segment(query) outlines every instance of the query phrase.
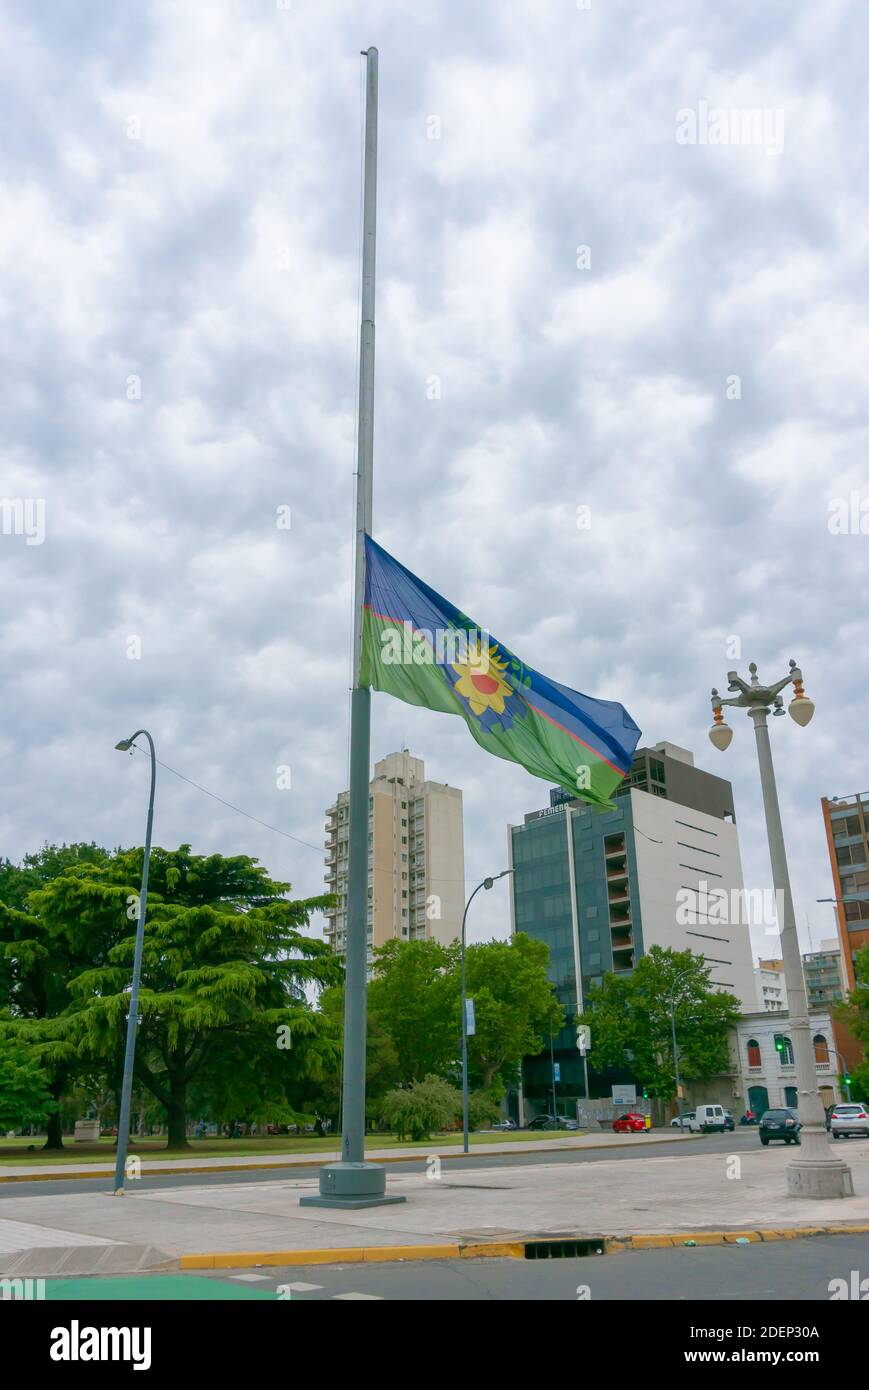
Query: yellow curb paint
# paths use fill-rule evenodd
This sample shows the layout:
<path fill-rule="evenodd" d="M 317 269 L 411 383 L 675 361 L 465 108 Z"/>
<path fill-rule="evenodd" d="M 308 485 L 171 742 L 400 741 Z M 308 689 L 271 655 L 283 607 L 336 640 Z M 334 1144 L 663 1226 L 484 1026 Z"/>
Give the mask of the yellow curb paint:
<path fill-rule="evenodd" d="M 458 1258 L 461 1254 L 461 1248 L 456 1244 L 438 1246 L 399 1246 L 367 1247 L 362 1250 L 363 1262 L 376 1262 L 406 1260 L 424 1260 Z"/>
<path fill-rule="evenodd" d="M 179 1267 L 183 1269 L 210 1268 L 237 1268 L 261 1266 L 283 1266 L 362 1262 L 364 1252 L 362 1248 L 246 1252 L 227 1252 L 203 1255 L 185 1255 L 180 1257 Z"/>
<path fill-rule="evenodd" d="M 505 1242 L 474 1242 L 466 1245 L 452 1244 L 440 1246 L 394 1246 L 249 1252 L 229 1252 L 181 1255 L 178 1262 L 180 1269 L 207 1269 L 267 1266 L 286 1266 L 463 1258 L 524 1258 L 526 1244 L 541 1238 L 530 1236 L 524 1240 Z M 791 1239 L 828 1234 L 869 1234 L 869 1225 L 857 1223 L 822 1227 L 801 1227 L 729 1232 L 681 1232 L 666 1234 L 632 1234 L 604 1237 L 604 1254 L 615 1254 L 627 1251 L 683 1247 L 689 1239 L 697 1246 L 724 1246 L 742 1238 L 753 1242 Z"/>

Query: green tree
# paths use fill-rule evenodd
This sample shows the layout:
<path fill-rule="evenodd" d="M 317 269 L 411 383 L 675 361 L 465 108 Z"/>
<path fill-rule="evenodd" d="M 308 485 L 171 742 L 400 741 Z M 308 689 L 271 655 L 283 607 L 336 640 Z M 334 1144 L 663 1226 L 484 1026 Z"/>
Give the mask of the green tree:
<path fill-rule="evenodd" d="M 400 1141 L 409 1137 L 413 1142 L 428 1139 L 433 1131 L 443 1130 L 461 1114 L 462 1102 L 461 1093 L 442 1078 L 431 1074 L 405 1088 L 388 1092 L 381 1103 L 382 1116 Z"/>
<path fill-rule="evenodd" d="M 548 978 L 549 951 L 546 944 L 520 932 L 509 941 L 493 941 L 468 947 L 466 953 L 466 977 L 467 993 L 474 1003 L 475 1031 L 468 1039 L 469 1075 L 486 1091 L 506 1068 L 515 1071 L 524 1055 L 535 1055 L 540 1052 L 550 1031 L 557 1032 L 563 1024 L 564 1014 Z M 454 1030 L 461 1037 L 460 975 L 457 967 L 452 976 L 454 1003 Z"/>
<path fill-rule="evenodd" d="M 454 1068 L 459 1053 L 454 1008 L 454 976 L 458 966 L 459 948 L 457 944 L 446 947 L 433 940 L 406 942 L 391 940 L 374 952 L 375 974 L 368 991 L 368 1010 L 376 1028 L 381 1028 L 392 1039 L 401 1084 L 406 1085 L 420 1080 L 429 1074 L 444 1075 Z"/>
<path fill-rule="evenodd" d="M 740 1015 L 739 999 L 709 985 L 710 968 L 689 950 L 680 951 L 654 946 L 638 962 L 631 975 L 606 974 L 601 985 L 591 989 L 581 1021 L 591 1026 L 595 1067 L 599 1069 L 607 1065 L 628 1069 L 653 1095 L 668 1100 L 676 1094 L 670 1000 L 673 996 L 680 1074 L 686 1079 L 704 1081 L 729 1069 L 728 1033 Z"/>
<path fill-rule="evenodd" d="M 487 1127 L 499 1119 L 501 1115 L 500 1106 L 490 1091 L 476 1090 L 469 1093 L 468 1115 L 469 1130 L 476 1130 Z"/>
<path fill-rule="evenodd" d="M 196 856 L 184 844 L 176 851 L 152 850 L 134 1082 L 155 1097 L 166 1111 L 169 1148 L 185 1147 L 189 1092 L 195 1086 L 259 1117 L 287 1114 L 286 1081 L 294 1070 L 338 1065 L 337 1048 L 306 1000 L 305 987 L 330 985 L 340 977 L 341 967 L 327 945 L 300 933 L 313 911 L 330 904 L 329 896 L 295 902 L 286 898 L 289 884 L 274 882 L 251 857 Z M 60 942 L 87 938 L 86 963 L 62 982 L 68 1006 L 52 1018 L 53 1043 L 68 1050 L 81 1067 L 102 1063 L 116 1088 L 120 1082 L 143 850 L 119 851 L 103 863 L 79 865 L 28 896 L 30 922 L 38 929 L 34 949 L 50 955 Z"/>
<path fill-rule="evenodd" d="M 65 1036 L 62 1020 L 72 1004 L 67 983 L 81 970 L 105 961 L 109 950 L 123 935 L 117 916 L 97 913 L 92 902 L 80 918 L 70 914 L 62 930 L 47 933 L 37 911 L 31 908 L 36 895 L 61 878 L 108 864 L 110 853 L 94 844 L 46 845 L 36 853 L 26 855 L 19 866 L 6 859 L 0 862 L 0 1010 L 4 1010 L 9 1024 L 1 1031 L 16 1036 L 33 1050 L 45 1072 L 53 1101 L 48 1117 L 46 1149 L 62 1148 L 61 1101 L 82 1068 L 74 1047 Z"/>
<path fill-rule="evenodd" d="M 369 1007 L 367 1013 L 366 1058 L 366 1120 L 373 1123 L 380 1118 L 381 1103 L 386 1092 L 401 1085 L 402 1078 L 395 1044 L 380 1015 Z M 341 1111 L 342 1074 L 340 1064 L 318 1070 L 295 1073 L 290 1090 L 292 1102 L 309 1123 L 318 1117 L 327 1118 L 337 1127 Z M 320 1027 L 333 1041 L 338 1058 L 343 1052 L 344 1006 L 344 984 L 325 989 L 320 997 Z"/>
<path fill-rule="evenodd" d="M 0 1131 L 42 1124 L 57 1105 L 49 1088 L 48 1077 L 39 1057 L 19 1041 L 0 1035 Z"/>

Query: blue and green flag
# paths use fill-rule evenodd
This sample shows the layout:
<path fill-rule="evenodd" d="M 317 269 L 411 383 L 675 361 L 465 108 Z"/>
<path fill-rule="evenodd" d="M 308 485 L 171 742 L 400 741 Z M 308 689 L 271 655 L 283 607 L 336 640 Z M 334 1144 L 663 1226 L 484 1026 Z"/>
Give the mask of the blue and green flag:
<path fill-rule="evenodd" d="M 391 694 L 405 702 L 463 717 L 476 741 L 490 753 L 518 763 L 534 775 L 558 784 L 576 797 L 605 807 L 628 769 L 642 732 L 620 703 L 594 699 L 555 682 L 527 666 L 510 651 L 366 536 L 364 622 L 360 684 Z"/>

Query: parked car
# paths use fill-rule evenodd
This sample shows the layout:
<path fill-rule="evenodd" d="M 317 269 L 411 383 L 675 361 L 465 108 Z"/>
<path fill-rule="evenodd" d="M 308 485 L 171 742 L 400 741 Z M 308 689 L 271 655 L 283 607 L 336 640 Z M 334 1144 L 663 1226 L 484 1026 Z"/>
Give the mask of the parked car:
<path fill-rule="evenodd" d="M 683 1113 L 681 1117 L 674 1117 L 671 1121 L 671 1127 L 686 1129 L 691 1129 L 691 1125 L 696 1113 L 692 1110 Z"/>
<path fill-rule="evenodd" d="M 494 1123 L 479 1132 L 487 1133 L 501 1131 L 515 1131 L 518 1127 L 515 1121 L 511 1119 L 505 1119 L 505 1120 Z"/>
<path fill-rule="evenodd" d="M 857 1135 L 863 1137 L 869 1137 L 869 1109 L 864 1105 L 857 1103 L 838 1103 L 832 1109 L 829 1120 L 829 1129 L 834 1139 L 851 1135 Z"/>
<path fill-rule="evenodd" d="M 643 1113 L 629 1111 L 616 1118 L 612 1123 L 613 1131 L 617 1133 L 646 1132 L 646 1117 Z"/>
<path fill-rule="evenodd" d="M 526 1127 L 530 1130 L 567 1130 L 574 1131 L 581 1127 L 578 1122 L 567 1117 L 544 1114 L 534 1118 Z"/>
<path fill-rule="evenodd" d="M 786 1144 L 793 1143 L 800 1144 L 800 1131 L 802 1127 L 797 1111 L 792 1108 L 769 1109 L 762 1115 L 759 1126 L 760 1141 L 763 1146 L 767 1146 L 771 1140 L 781 1140 Z"/>
<path fill-rule="evenodd" d="M 723 1133 L 727 1127 L 724 1108 L 719 1104 L 704 1104 L 696 1107 L 695 1115 L 690 1127 L 692 1131 L 706 1134 L 718 1132 Z"/>

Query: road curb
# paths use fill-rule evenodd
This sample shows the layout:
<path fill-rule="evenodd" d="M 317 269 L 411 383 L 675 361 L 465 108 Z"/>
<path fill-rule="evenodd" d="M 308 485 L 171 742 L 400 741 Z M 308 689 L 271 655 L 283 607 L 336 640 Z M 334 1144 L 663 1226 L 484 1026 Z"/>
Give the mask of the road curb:
<path fill-rule="evenodd" d="M 197 1165 L 148 1167 L 141 1176 L 191 1175 L 236 1172 L 266 1172 L 296 1167 L 319 1168 L 338 1161 L 341 1154 L 336 1151 L 335 1155 L 306 1158 L 302 1155 L 293 1156 L 297 1161 L 243 1163 L 214 1166 Z M 104 1170 L 97 1172 L 76 1170 L 62 1173 L 4 1174 L 0 1167 L 0 1183 L 45 1181 L 92 1180 L 114 1176 L 114 1164 L 107 1164 Z M 518 1150 L 518 1156 L 535 1155 L 539 1153 L 577 1153 L 607 1149 L 626 1149 L 626 1144 L 601 1143 L 578 1146 L 574 1149 L 564 1145 Z M 452 1147 L 447 1150 L 419 1150 L 419 1162 L 433 1156 L 443 1159 L 471 1157 L 490 1158 L 502 1158 L 510 1155 L 511 1150 L 500 1150 L 494 1153 L 481 1153 L 472 1147 L 468 1156 Z M 405 1154 L 380 1157 L 371 1161 L 379 1164 L 412 1162 L 418 1156 Z M 687 1136 L 674 1135 L 656 1139 L 653 1148 L 666 1144 L 690 1142 Z"/>
<path fill-rule="evenodd" d="M 724 1247 L 742 1242 L 755 1243 L 829 1235 L 869 1234 L 869 1223 L 838 1223 L 817 1226 L 664 1233 L 642 1233 L 608 1236 L 563 1233 L 556 1237 L 537 1234 L 499 1242 L 462 1241 L 440 1245 L 406 1245 L 250 1252 L 228 1252 L 180 1255 L 180 1269 L 212 1269 L 401 1261 L 414 1261 L 465 1258 L 529 1258 L 529 1249 L 533 1247 L 535 1258 L 547 1258 L 546 1247 L 558 1248 L 563 1256 L 564 1247 L 584 1245 L 606 1255 L 662 1248 Z"/>

